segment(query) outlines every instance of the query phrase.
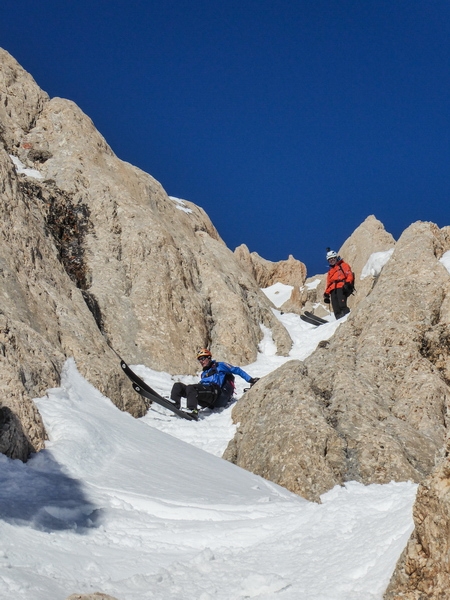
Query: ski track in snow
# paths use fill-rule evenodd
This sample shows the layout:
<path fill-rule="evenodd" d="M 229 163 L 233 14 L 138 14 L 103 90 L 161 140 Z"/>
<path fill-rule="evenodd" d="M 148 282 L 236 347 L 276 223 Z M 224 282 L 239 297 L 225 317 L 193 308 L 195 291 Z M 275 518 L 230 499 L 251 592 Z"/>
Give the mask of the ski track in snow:
<path fill-rule="evenodd" d="M 122 600 L 164 599 L 235 600 L 247 598 L 291 600 L 381 600 L 397 560 L 413 528 L 411 509 L 417 488 L 412 482 L 364 486 L 353 481 L 322 495 L 322 504 L 308 502 L 284 489 L 219 458 L 235 431 L 231 418 L 232 407 L 217 413 L 203 414 L 199 422 L 183 421 L 154 405 L 144 418 L 137 420 L 119 410 L 79 375 L 73 360 L 66 361 L 60 388 L 49 390 L 46 396 L 36 401 L 50 437 L 45 450 L 31 458 L 27 465 L 0 455 L 0 598 L 20 600 L 61 600 L 74 593 L 104 592 Z M 242 367 L 253 376 L 261 377 L 292 358 L 305 359 L 322 339 L 329 339 L 340 324 L 334 321 L 317 328 L 302 322 L 297 316 L 275 312 L 294 338 L 290 357 L 277 357 L 270 331 L 262 327 L 264 336 L 256 363 Z M 132 368 L 159 392 L 167 396 L 174 381 L 196 382 L 198 377 L 174 377 L 137 365 Z M 239 398 L 247 384 L 237 377 Z"/>

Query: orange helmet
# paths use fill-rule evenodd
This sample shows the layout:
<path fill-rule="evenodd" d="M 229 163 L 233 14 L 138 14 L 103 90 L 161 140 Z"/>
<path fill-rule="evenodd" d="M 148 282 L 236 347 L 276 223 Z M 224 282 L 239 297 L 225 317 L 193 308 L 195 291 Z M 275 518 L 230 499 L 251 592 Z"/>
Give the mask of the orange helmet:
<path fill-rule="evenodd" d="M 211 358 L 212 356 L 211 352 L 207 349 L 203 348 L 204 349 L 199 350 L 197 354 L 197 360 L 201 358 L 202 357 L 206 357 Z"/>

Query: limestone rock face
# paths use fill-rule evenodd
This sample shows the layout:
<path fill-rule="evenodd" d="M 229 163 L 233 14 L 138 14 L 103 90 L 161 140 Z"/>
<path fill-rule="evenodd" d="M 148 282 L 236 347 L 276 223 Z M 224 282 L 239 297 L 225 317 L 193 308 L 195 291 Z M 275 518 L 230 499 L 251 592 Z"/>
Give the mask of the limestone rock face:
<path fill-rule="evenodd" d="M 308 377 L 307 369 L 301 361 L 290 361 L 252 387 L 238 402 L 233 410 L 233 420 L 240 423 L 234 439 L 228 445 L 224 457 L 245 469 L 255 473 L 309 499 L 318 500 L 320 495 L 342 480 L 345 467 L 346 442 L 327 420 L 327 416 L 316 396 L 313 383 Z"/>
<path fill-rule="evenodd" d="M 273 315 L 270 304 L 251 275 L 244 271 L 232 252 L 227 249 L 205 212 L 194 204 L 169 197 L 158 182 L 149 175 L 118 159 L 90 120 L 74 103 L 58 98 L 50 99 L 8 53 L 0 49 L 0 198 L 2 217 L 0 224 L 0 367 L 1 379 L 0 450 L 12 457 L 25 459 L 29 452 L 41 448 L 46 434 L 32 400 L 59 383 L 59 374 L 66 358 L 73 356 L 82 375 L 123 409 L 136 416 L 143 415 L 147 407 L 122 374 L 117 359 L 108 346 L 108 341 L 130 364 L 139 363 L 174 373 L 193 373 L 196 369 L 195 353 L 199 346 L 209 346 L 218 357 L 236 364 L 254 361 L 262 334 L 260 324 L 271 328 L 280 353 L 287 353 L 291 346 L 290 337 Z"/>
<path fill-rule="evenodd" d="M 445 341 L 450 334 L 450 275 L 438 260 L 450 247 L 448 229 L 439 230 L 434 224 L 419 222 L 408 228 L 397 243 L 393 254 L 371 291 L 359 304 L 328 342 L 322 342 L 317 350 L 302 364 L 290 363 L 257 383 L 234 408 L 233 417 L 240 424 L 235 437 L 226 450 L 225 457 L 312 500 L 336 484 L 351 480 L 367 483 L 384 483 L 393 480 L 421 481 L 431 473 L 443 447 L 448 425 L 446 416 L 450 393 L 449 383 L 450 347 Z M 277 408 L 282 403 L 282 412 Z"/>
<path fill-rule="evenodd" d="M 386 231 L 382 223 L 372 215 L 361 224 L 343 244 L 338 253 L 346 262 L 350 264 L 355 274 L 355 284 L 356 292 L 348 299 L 348 306 L 352 309 L 369 293 L 374 283 L 374 277 L 368 277 L 361 280 L 362 271 L 372 253 L 387 251 L 395 247 L 395 241 L 392 235 Z"/>
<path fill-rule="evenodd" d="M 266 288 L 278 282 L 297 287 L 302 286 L 306 277 L 306 266 L 291 255 L 286 261 L 272 262 L 262 258 L 255 252 L 250 253 L 248 248 L 244 243 L 235 249 L 235 255 L 239 262 L 256 281 L 261 288 Z"/>
<path fill-rule="evenodd" d="M 432 475 L 419 485 L 416 501 L 413 510 L 415 529 L 398 563 L 392 579 L 384 597 L 387 600 L 420 600 L 425 599 L 440 600 L 448 597 L 450 586 L 450 476 L 449 444 L 446 446 L 445 458 Z"/>
<path fill-rule="evenodd" d="M 147 174 L 117 158 L 89 119 L 73 102 L 55 98 L 46 103 L 36 119 L 33 129 L 25 134 L 17 151 L 18 156 L 23 162 L 29 158 L 29 148 L 47 148 L 52 157 L 40 163 L 39 170 L 45 178 L 44 187 L 50 182 L 70 198 L 72 205 L 82 212 L 86 222 L 82 250 L 83 273 L 73 273 L 76 284 L 89 295 L 90 301 L 96 308 L 97 321 L 113 345 L 133 362 L 145 362 L 154 368 L 176 372 L 194 372 L 196 365 L 192 358 L 197 347 L 208 346 L 223 359 L 238 363 L 250 362 L 256 358 L 257 344 L 261 338 L 260 323 L 273 326 L 280 353 L 290 348 L 289 336 L 275 321 L 268 302 L 251 276 L 242 271 L 232 252 L 228 250 L 204 211 L 190 202 L 170 199 L 159 183 Z"/>
<path fill-rule="evenodd" d="M 19 144 L 25 131 L 29 131 L 33 126 L 36 116 L 42 109 L 49 98 L 47 94 L 38 88 L 34 80 L 7 52 L 0 48 L 0 138 L 8 151 L 12 151 L 12 148 Z"/>
<path fill-rule="evenodd" d="M 287 313 L 301 314 L 304 310 L 304 306 L 303 295 L 300 287 L 296 286 L 292 290 L 291 294 L 289 298 L 280 308 L 281 311 Z"/>
<path fill-rule="evenodd" d="M 80 290 L 71 281 L 59 259 L 58 250 L 50 230 L 42 198 L 27 193 L 28 188 L 23 186 L 16 176 L 9 156 L 0 148 L 0 201 L 3 218 L 0 222 L 0 290 L 2 301 L 0 316 L 0 385 L 1 391 L 0 450 L 11 457 L 25 459 L 31 451 L 41 449 L 45 436 L 43 425 L 32 399 L 43 395 L 48 388 L 59 384 L 59 376 L 63 363 L 68 356 L 74 356 L 80 371 L 95 385 L 121 408 L 126 409 L 136 416 L 144 414 L 145 406 L 142 400 L 130 391 L 125 379 L 118 370 L 118 361 L 106 344 Z"/>
<path fill-rule="evenodd" d="M 350 264 L 355 274 L 357 281 L 359 281 L 363 268 L 372 253 L 388 250 L 395 246 L 395 241 L 392 235 L 386 231 L 383 225 L 374 215 L 370 215 L 352 234 L 344 243 L 338 252 L 341 257 Z"/>

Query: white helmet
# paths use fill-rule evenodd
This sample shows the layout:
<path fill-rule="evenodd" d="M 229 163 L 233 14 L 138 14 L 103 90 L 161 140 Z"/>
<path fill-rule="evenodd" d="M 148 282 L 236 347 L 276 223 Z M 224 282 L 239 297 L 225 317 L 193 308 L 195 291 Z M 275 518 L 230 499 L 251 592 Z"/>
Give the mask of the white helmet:
<path fill-rule="evenodd" d="M 338 256 L 336 252 L 332 250 L 329 250 L 326 255 L 326 257 L 327 261 L 334 258 L 337 258 Z"/>

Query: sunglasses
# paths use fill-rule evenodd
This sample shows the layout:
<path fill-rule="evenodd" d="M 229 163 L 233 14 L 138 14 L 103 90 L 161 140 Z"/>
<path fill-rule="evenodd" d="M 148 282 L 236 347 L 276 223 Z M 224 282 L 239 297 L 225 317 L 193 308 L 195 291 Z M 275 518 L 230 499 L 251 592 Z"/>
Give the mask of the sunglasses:
<path fill-rule="evenodd" d="M 206 356 L 202 356 L 204 357 L 199 357 L 198 360 L 199 362 L 203 362 L 205 360 L 209 360 L 210 357 Z"/>

